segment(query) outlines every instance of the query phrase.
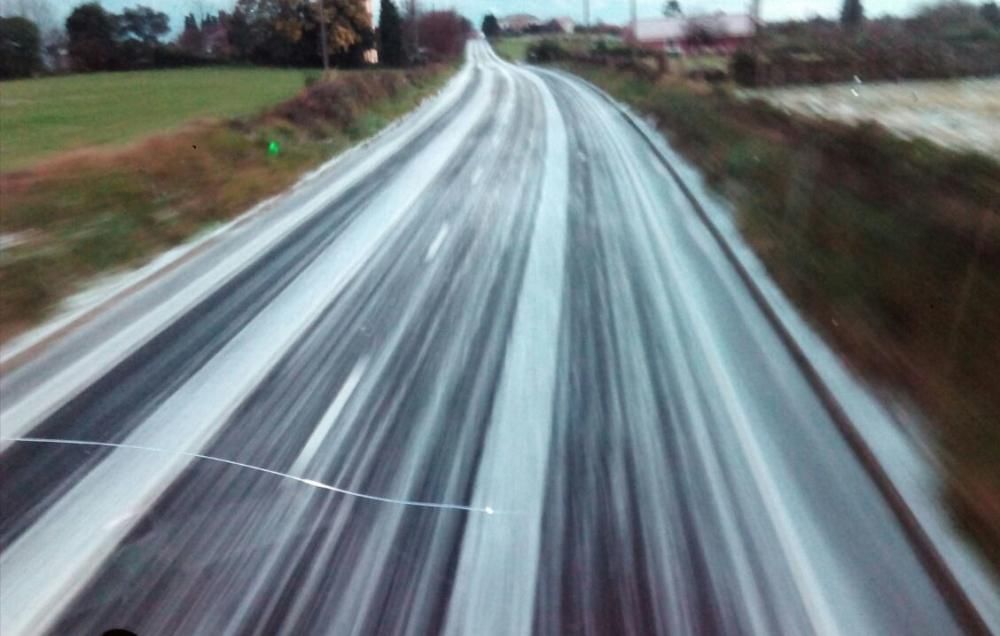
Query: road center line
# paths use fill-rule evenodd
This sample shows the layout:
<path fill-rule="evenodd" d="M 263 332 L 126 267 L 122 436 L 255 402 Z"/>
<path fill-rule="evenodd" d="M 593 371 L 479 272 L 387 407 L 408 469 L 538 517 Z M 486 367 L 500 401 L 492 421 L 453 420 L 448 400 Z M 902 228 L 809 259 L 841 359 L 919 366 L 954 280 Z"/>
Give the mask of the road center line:
<path fill-rule="evenodd" d="M 325 413 L 305 444 L 288 472 L 293 475 L 302 475 L 315 455 L 323 441 L 341 414 L 344 408 L 357 387 L 369 361 L 367 356 L 360 359 L 351 372 L 328 409 Z"/>
<path fill-rule="evenodd" d="M 441 246 L 442 246 L 449 232 L 450 228 L 449 223 L 444 223 L 429 247 L 425 257 L 425 262 L 429 262 L 434 259 Z"/>

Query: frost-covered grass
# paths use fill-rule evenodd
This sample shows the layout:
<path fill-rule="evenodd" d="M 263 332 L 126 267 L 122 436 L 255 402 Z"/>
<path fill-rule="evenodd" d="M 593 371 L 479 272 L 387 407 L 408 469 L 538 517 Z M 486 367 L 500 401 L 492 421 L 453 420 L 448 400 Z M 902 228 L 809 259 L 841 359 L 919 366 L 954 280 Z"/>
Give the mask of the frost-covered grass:
<path fill-rule="evenodd" d="M 920 81 L 893 83 L 859 83 L 749 91 L 742 94 L 763 99 L 779 107 L 801 114 L 853 123 L 868 120 L 875 121 L 904 137 L 923 137 L 950 148 L 975 150 L 991 156 L 1000 156 L 1000 78 L 939 81 Z"/>

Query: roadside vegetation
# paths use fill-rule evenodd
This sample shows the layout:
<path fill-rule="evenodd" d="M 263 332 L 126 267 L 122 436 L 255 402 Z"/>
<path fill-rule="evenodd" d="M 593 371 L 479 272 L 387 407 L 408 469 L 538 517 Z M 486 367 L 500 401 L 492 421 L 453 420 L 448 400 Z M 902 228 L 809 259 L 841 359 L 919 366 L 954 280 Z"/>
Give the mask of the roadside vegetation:
<path fill-rule="evenodd" d="M 574 55 L 548 40 L 527 53 L 529 58 L 550 60 L 590 81 L 653 119 L 678 150 L 703 171 L 710 185 L 732 202 L 743 234 L 787 294 L 855 369 L 904 403 L 917 405 L 928 417 L 948 476 L 949 497 L 956 519 L 995 565 L 1000 566 L 1000 375 L 996 367 L 1000 355 L 1000 164 L 985 155 L 948 149 L 925 139 L 904 140 L 873 123 L 848 124 L 807 118 L 787 113 L 759 100 L 740 99 L 728 85 L 692 81 L 684 76 L 660 76 L 628 56 Z"/>
<path fill-rule="evenodd" d="M 620 45 L 620 39 L 613 36 L 566 35 L 556 36 L 530 35 L 522 35 L 515 37 L 503 37 L 494 41 L 494 49 L 500 57 L 510 62 L 525 61 L 529 59 L 529 53 L 536 49 L 538 45 L 544 42 L 554 43 L 562 50 L 577 54 L 585 54 L 599 41 L 611 46 Z"/>
<path fill-rule="evenodd" d="M 443 85 L 455 66 L 429 66 L 405 71 L 346 71 L 314 84 L 294 98 L 255 116 L 193 123 L 177 131 L 151 137 L 121 148 L 96 148 L 59 155 L 21 171 L 0 174 L 0 234 L 8 244 L 0 253 L 0 285 L 4 298 L 0 306 L 0 339 L 5 339 L 42 318 L 81 283 L 106 271 L 138 263 L 165 248 L 178 244 L 204 228 L 229 219 L 258 202 L 289 187 L 301 174 L 376 132 Z"/>

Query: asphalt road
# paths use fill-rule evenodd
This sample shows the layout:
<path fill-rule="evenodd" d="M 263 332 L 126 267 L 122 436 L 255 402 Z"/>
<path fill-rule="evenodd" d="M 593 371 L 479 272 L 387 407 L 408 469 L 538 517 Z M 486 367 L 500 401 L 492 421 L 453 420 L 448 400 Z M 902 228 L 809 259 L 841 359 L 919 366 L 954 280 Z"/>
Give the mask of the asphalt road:
<path fill-rule="evenodd" d="M 267 213 L 221 233 L 198 254 L 3 380 L 0 542 L 0 633 L 96 634 L 116 626 L 144 634 L 952 634 L 963 630 L 888 506 L 777 334 L 652 151 L 610 104 L 575 79 L 503 64 L 484 44 L 474 43 L 466 66 L 440 97 L 398 127 L 322 172 Z"/>

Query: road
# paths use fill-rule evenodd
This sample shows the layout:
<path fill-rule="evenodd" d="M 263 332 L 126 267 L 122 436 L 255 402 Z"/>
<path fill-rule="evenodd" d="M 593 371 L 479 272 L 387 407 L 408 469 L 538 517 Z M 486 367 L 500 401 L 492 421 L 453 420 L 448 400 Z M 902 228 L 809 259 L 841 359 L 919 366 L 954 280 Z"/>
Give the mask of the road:
<path fill-rule="evenodd" d="M 893 512 L 757 303 L 649 147 L 608 102 L 575 79 L 502 63 L 483 43 L 473 43 L 464 68 L 440 96 L 397 127 L 319 174 L 266 211 L 213 237 L 208 245 L 4 377 L 0 606 L 1 633 L 96 634 L 116 626 L 144 634 L 744 634 L 949 634 L 963 631 L 951 606 L 911 545 Z"/>

